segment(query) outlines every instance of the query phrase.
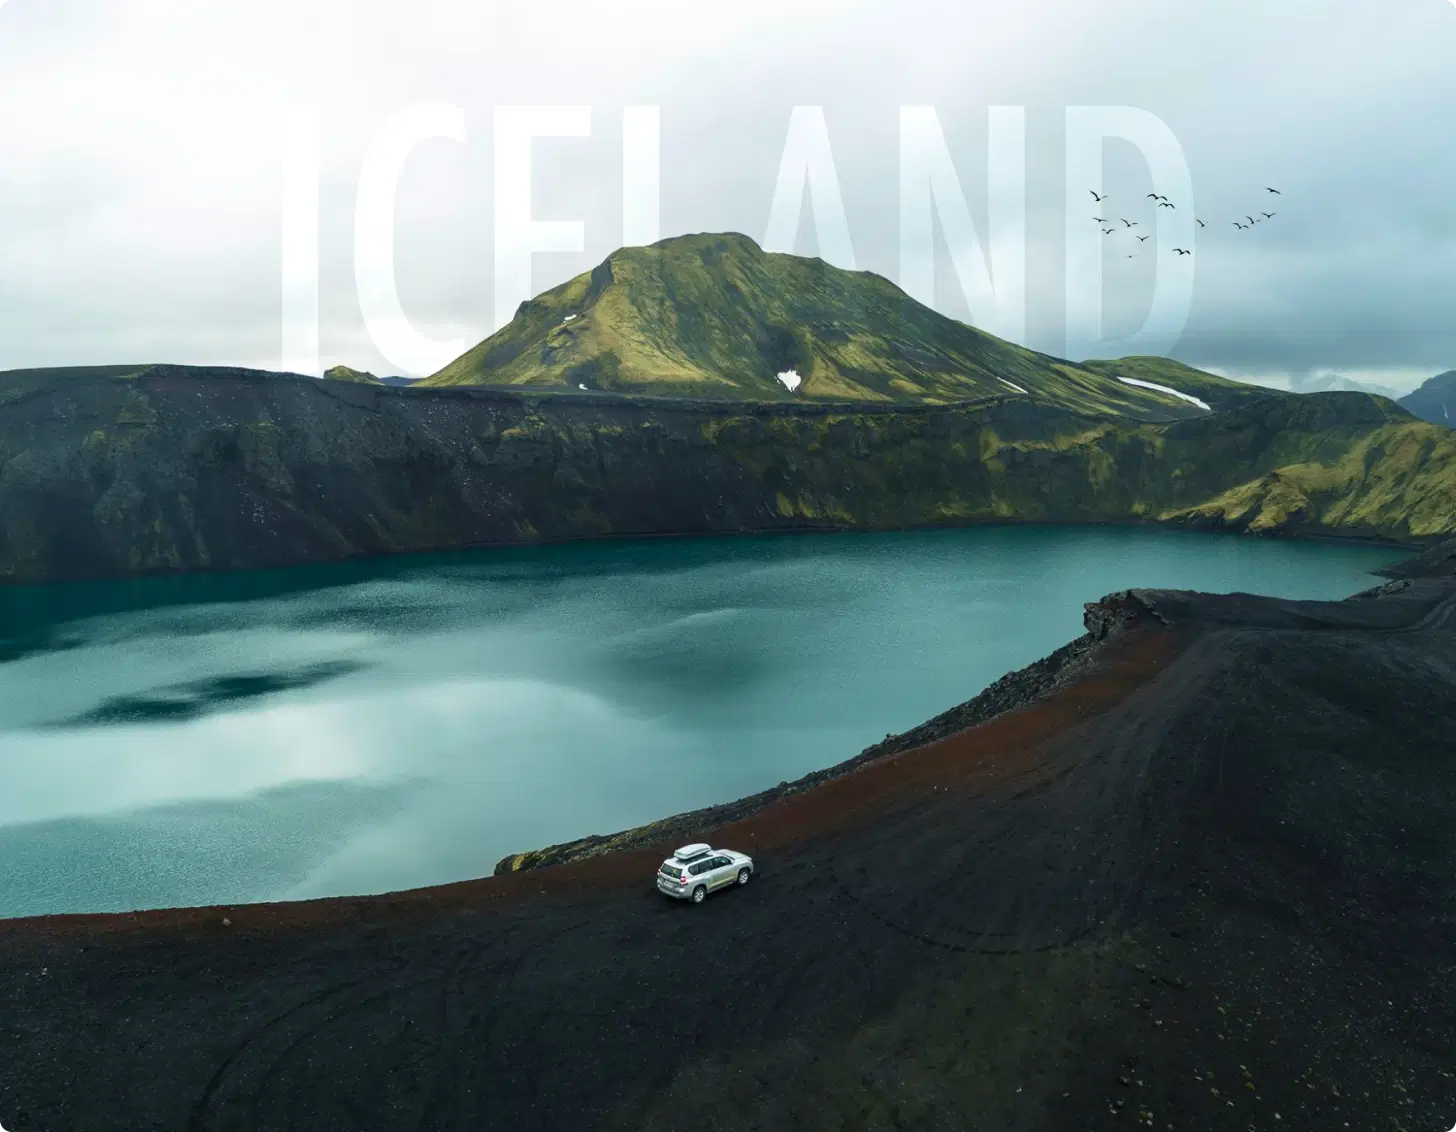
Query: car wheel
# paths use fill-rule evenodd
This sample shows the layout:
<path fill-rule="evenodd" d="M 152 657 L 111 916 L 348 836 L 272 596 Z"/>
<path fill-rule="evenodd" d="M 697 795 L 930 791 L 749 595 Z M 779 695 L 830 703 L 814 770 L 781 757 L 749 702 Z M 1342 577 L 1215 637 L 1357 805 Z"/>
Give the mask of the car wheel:
<path fill-rule="evenodd" d="M 751 874 L 751 870 L 745 867 L 739 870 L 737 877 L 737 882 L 740 886 L 748 884 Z"/>
<path fill-rule="evenodd" d="M 691 898 L 694 904 L 698 904 L 702 903 L 706 895 L 706 888 L 700 884 L 693 890 Z"/>

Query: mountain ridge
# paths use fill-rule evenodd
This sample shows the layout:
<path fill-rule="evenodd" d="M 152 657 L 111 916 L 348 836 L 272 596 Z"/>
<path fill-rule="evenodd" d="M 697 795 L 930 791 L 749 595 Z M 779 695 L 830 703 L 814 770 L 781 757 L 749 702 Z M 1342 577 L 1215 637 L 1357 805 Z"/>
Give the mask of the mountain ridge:
<path fill-rule="evenodd" d="M 1421 419 L 1447 427 L 1456 428 L 1456 370 L 1449 370 L 1431 377 L 1413 392 L 1399 399 L 1398 403 L 1405 409 Z"/>
<path fill-rule="evenodd" d="M 1256 533 L 1353 537 L 1419 544 L 1456 532 L 1456 433 L 1416 419 L 1387 400 L 1349 392 L 1253 400 L 1223 411 L 1159 422 L 1061 409 L 1022 398 L 990 398 L 960 405 L 690 402 L 657 398 L 511 389 L 393 387 L 293 375 L 156 366 L 128 375 L 111 373 L 13 386 L 0 376 L 0 579 L 15 582 L 191 570 L 264 568 L 380 555 L 598 538 L 820 530 L 883 530 L 993 522 L 1142 523 Z"/>
<path fill-rule="evenodd" d="M 1399 402 L 1401 394 L 1393 388 L 1373 383 L 1359 381 L 1337 373 L 1323 373 L 1305 380 L 1296 391 L 1303 393 L 1314 392 L 1351 391 L 1381 396 Z"/>

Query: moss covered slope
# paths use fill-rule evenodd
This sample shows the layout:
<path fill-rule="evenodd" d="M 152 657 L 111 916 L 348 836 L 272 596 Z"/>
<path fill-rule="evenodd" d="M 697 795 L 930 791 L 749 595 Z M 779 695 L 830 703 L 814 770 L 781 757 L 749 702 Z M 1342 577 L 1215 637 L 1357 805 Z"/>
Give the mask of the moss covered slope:
<path fill-rule="evenodd" d="M 523 303 L 510 323 L 425 381 L 427 385 L 537 386 L 760 401 L 854 401 L 939 404 L 985 398 L 1027 397 L 1081 412 L 1110 412 L 1150 419 L 1176 419 L 1202 412 L 1184 400 L 1122 384 L 1104 373 L 1014 345 L 926 307 L 879 274 L 842 270 L 815 258 L 765 252 L 746 236 L 729 233 L 672 237 L 647 247 L 620 248 L 594 269 Z M 803 381 L 793 392 L 776 376 L 794 370 Z"/>
<path fill-rule="evenodd" d="M 373 374 L 366 371 L 360 371 L 341 364 L 335 366 L 324 372 L 323 376 L 325 379 L 358 383 L 379 385 L 384 383 Z"/>

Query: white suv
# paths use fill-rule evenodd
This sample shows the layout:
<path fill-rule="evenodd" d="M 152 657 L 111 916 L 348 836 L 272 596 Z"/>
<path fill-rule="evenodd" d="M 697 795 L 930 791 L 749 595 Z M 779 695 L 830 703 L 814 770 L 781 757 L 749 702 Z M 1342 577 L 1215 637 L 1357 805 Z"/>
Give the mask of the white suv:
<path fill-rule="evenodd" d="M 662 863 L 656 875 L 657 890 L 668 896 L 679 899 L 689 899 L 696 904 L 701 903 L 709 892 L 732 885 L 745 886 L 753 874 L 753 862 L 747 855 L 729 850 L 715 849 L 701 842 L 682 847 Z"/>

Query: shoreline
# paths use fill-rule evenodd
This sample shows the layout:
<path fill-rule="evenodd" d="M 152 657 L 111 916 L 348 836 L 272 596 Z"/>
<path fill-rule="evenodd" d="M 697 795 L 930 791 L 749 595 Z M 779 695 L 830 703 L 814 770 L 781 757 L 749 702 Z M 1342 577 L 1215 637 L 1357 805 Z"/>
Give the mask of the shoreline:
<path fill-rule="evenodd" d="M 610 852 L 660 846 L 671 840 L 676 845 L 696 838 L 697 833 L 749 818 L 776 803 L 885 760 L 915 751 L 1008 713 L 1028 707 L 1091 674 L 1109 646 L 1120 634 L 1150 624 L 1152 613 L 1137 601 L 1136 591 L 1122 591 L 1083 606 L 1087 632 L 1028 665 L 1003 675 L 975 696 L 902 733 L 894 734 L 841 762 L 741 798 L 685 812 L 608 835 L 592 835 L 549 846 L 507 855 L 498 862 L 492 875 L 501 876 L 548 868 Z"/>
<path fill-rule="evenodd" d="M 1060 695 L 1076 697 L 1080 686 L 1095 683 L 1126 660 L 1118 654 L 1147 645 L 1148 639 L 1176 636 L 1157 623 L 1157 615 L 1130 590 L 1084 605 L 1087 632 L 1029 665 L 1004 675 L 976 696 L 903 733 L 892 735 L 846 760 L 760 792 L 609 835 L 596 835 L 504 857 L 491 873 L 459 881 L 382 893 L 253 903 L 154 908 L 125 912 L 59 913 L 0 919 L 0 937 L 57 931 L 103 934 L 127 930 L 158 931 L 221 925 L 224 918 L 240 923 L 267 920 L 270 930 L 325 921 L 367 921 L 421 909 L 437 914 L 442 905 L 473 906 L 501 899 L 579 890 L 590 876 L 581 874 L 609 858 L 629 862 L 628 874 L 653 870 L 661 853 L 681 843 L 674 830 L 689 828 L 707 833 L 764 818 L 770 810 L 810 798 L 818 787 L 841 785 L 863 771 L 873 771 L 967 733 L 978 726 L 1041 707 Z"/>
<path fill-rule="evenodd" d="M 1375 573 L 1400 567 L 1405 561 L 1444 544 L 1454 533 L 1398 537 L 1368 532 L 1345 533 L 1332 530 L 1286 530 L 1254 531 L 1234 525 L 1136 518 L 1083 520 L 1071 519 L 1048 520 L 993 517 L 952 520 L 933 524 L 875 527 L 824 523 L 790 527 L 743 528 L 738 530 L 591 534 L 554 538 L 483 542 L 395 552 L 354 554 L 325 559 L 307 559 L 287 564 L 251 567 L 213 566 L 144 569 L 120 574 L 69 576 L 48 581 L 0 575 L 0 591 L 116 583 L 147 579 L 240 576 L 257 576 L 353 564 L 385 564 L 419 558 L 483 552 L 670 540 L 696 540 L 855 534 L 866 535 L 1029 527 L 1102 528 L 1243 537 L 1253 539 L 1381 547 L 1406 556 Z"/>
<path fill-rule="evenodd" d="M 168 907 L 121 912 L 57 913 L 0 919 L 0 934 L 32 928 L 66 927 L 100 930 L 215 922 L 241 910 L 297 910 L 297 917 L 283 911 L 282 919 L 310 920 L 310 912 L 347 914 L 362 919 L 371 913 L 455 895 L 472 902 L 508 895 L 500 883 L 615 854 L 665 853 L 675 846 L 721 827 L 752 819 L 768 809 L 860 771 L 924 749 L 997 718 L 1028 709 L 1097 676 L 1099 669 L 1125 638 L 1143 631 L 1168 632 L 1146 595 L 1155 591 L 1134 590 L 1118 591 L 1084 604 L 1084 633 L 1024 667 L 1006 673 L 971 698 L 901 733 L 891 735 L 842 761 L 753 794 L 680 813 L 609 834 L 594 834 L 504 856 L 488 874 L 442 884 L 378 893 L 240 904 Z M 1400 580 L 1456 558 L 1456 539 L 1448 539 L 1374 574 Z M 1397 572 L 1408 564 L 1411 574 Z"/>
<path fill-rule="evenodd" d="M 595 834 L 505 856 L 495 865 L 495 877 L 551 867 L 605 853 L 665 844 L 668 839 L 692 840 L 694 832 L 748 817 L 785 798 L 855 772 L 869 764 L 910 752 L 1003 715 L 1032 705 L 1094 670 L 1107 644 L 1118 635 L 1158 619 L 1157 611 L 1140 596 L 1148 591 L 1134 589 L 1114 592 L 1084 606 L 1085 633 L 1034 662 L 1003 675 L 975 696 L 902 733 L 891 735 L 844 761 L 741 798 L 685 812 L 611 834 Z M 1394 580 L 1348 596 L 1352 598 L 1399 591 L 1402 582 L 1440 569 L 1447 561 L 1456 562 L 1456 537 L 1434 542 L 1422 552 L 1371 573 Z"/>

